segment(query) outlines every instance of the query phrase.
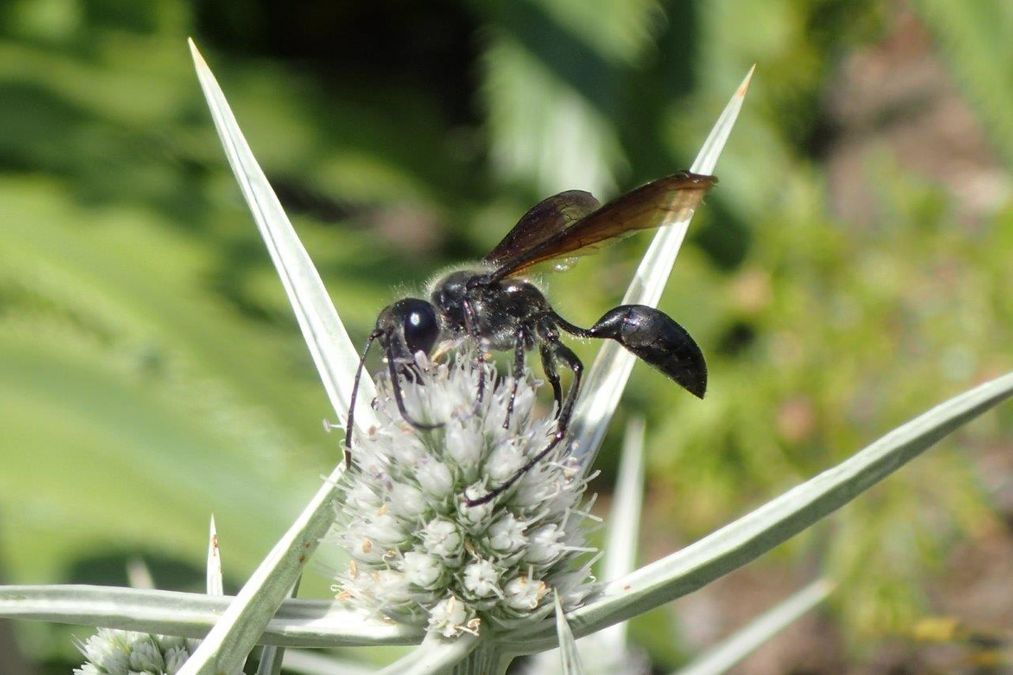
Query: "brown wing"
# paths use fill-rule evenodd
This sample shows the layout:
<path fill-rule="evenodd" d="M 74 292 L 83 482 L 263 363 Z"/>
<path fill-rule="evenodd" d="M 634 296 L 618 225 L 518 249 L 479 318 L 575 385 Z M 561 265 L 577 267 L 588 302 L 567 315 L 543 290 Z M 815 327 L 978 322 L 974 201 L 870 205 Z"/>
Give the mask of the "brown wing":
<path fill-rule="evenodd" d="M 521 272 L 536 264 L 557 258 L 579 255 L 598 244 L 641 230 L 654 228 L 669 224 L 690 214 L 702 200 L 707 191 L 717 182 L 717 177 L 682 172 L 656 180 L 618 197 L 590 214 L 544 238 L 539 238 L 534 245 L 496 262 L 500 264 L 492 273 L 492 278 L 498 279 Z"/>
<path fill-rule="evenodd" d="M 600 202 L 588 192 L 579 190 L 569 190 L 544 199 L 526 212 L 504 238 L 484 259 L 496 267 L 506 264 L 542 244 L 569 226 L 593 212 L 600 207 Z"/>

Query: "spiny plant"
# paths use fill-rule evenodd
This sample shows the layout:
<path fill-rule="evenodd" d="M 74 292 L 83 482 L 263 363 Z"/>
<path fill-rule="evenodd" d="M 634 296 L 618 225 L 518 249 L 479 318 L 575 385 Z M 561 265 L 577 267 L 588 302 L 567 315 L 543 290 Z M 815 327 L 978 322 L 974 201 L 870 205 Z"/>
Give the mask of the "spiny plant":
<path fill-rule="evenodd" d="M 420 382 L 404 384 L 412 405 L 429 415 L 455 421 L 436 434 L 406 428 L 390 402 L 390 390 L 363 377 L 353 432 L 364 438 L 353 472 L 341 462 L 235 598 L 220 597 L 210 585 L 208 595 L 76 586 L 16 586 L 0 588 L 0 615 L 103 626 L 99 634 L 82 644 L 88 660 L 81 673 L 158 672 L 187 674 L 238 673 L 256 644 L 263 644 L 258 673 L 278 673 L 285 647 L 419 644 L 414 650 L 385 669 L 385 673 L 503 673 L 516 657 L 560 647 L 559 669 L 567 673 L 585 672 L 576 639 L 594 634 L 615 647 L 613 657 L 625 654 L 622 622 L 705 585 L 752 560 L 841 507 L 955 429 L 1013 394 L 1013 373 L 987 382 L 928 411 L 842 462 L 686 548 L 637 570 L 631 564 L 639 482 L 633 470 L 617 492 L 617 511 L 605 525 L 611 536 L 604 552 L 604 583 L 588 575 L 594 554 L 584 543 L 585 489 L 594 459 L 632 368 L 633 356 L 610 344 L 603 347 L 589 372 L 567 439 L 557 454 L 524 476 L 513 492 L 480 507 L 464 506 L 460 498 L 474 485 L 507 476 L 554 424 L 534 412 L 534 388 L 528 378 L 519 383 L 514 426 L 491 430 L 489 419 L 502 423 L 505 378 L 480 409 L 473 409 L 475 378 L 483 370 L 494 381 L 492 367 L 464 354 L 445 363 L 419 363 Z M 358 357 L 319 277 L 252 154 L 210 70 L 193 47 L 198 74 L 227 155 L 283 283 L 335 413 L 344 421 Z M 627 304 L 657 304 L 689 223 L 688 215 L 659 229 L 623 302 Z M 694 672 L 718 672 L 830 592 L 822 580 L 759 620 L 751 640 L 732 640 L 727 648 L 702 660 Z M 348 552 L 350 563 L 337 574 L 334 601 L 290 600 L 305 565 L 321 541 L 337 542 Z M 741 107 L 751 73 L 734 94 L 690 170 L 711 174 Z M 634 431 L 626 462 L 640 452 Z"/>

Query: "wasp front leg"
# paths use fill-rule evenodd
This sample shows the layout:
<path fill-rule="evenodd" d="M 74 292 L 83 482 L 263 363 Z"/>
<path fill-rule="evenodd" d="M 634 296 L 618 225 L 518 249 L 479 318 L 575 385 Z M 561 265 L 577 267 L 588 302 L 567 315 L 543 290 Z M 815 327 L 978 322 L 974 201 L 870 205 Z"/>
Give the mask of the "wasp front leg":
<path fill-rule="evenodd" d="M 464 299 L 462 303 L 464 314 L 465 329 L 467 333 L 475 343 L 477 350 L 476 360 L 479 366 L 479 378 L 477 386 L 476 400 L 473 411 L 477 415 L 483 402 L 487 376 L 485 364 L 488 352 L 486 342 L 481 335 L 477 314 L 472 303 L 469 299 Z"/>
<path fill-rule="evenodd" d="M 421 430 L 430 430 L 442 427 L 444 423 L 427 423 L 419 422 L 409 415 L 404 400 L 401 379 L 402 371 L 392 350 L 388 344 L 386 351 L 387 360 L 391 385 L 397 407 L 403 419 L 414 428 Z M 403 369 L 406 373 L 411 372 L 409 366 Z"/>
<path fill-rule="evenodd" d="M 508 429 L 514 408 L 519 381 L 524 374 L 526 341 L 526 334 L 523 327 L 517 330 L 515 338 L 515 348 L 513 370 L 513 380 L 505 418 L 503 425 L 503 429 Z"/>

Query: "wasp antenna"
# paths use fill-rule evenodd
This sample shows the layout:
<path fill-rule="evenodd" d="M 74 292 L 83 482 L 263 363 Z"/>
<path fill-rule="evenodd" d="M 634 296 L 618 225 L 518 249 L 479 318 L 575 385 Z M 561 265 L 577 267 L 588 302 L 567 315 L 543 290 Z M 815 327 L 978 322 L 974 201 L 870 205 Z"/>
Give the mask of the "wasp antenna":
<path fill-rule="evenodd" d="M 368 337 L 357 367 L 352 390 L 346 422 L 344 445 L 346 449 L 345 456 L 346 469 L 350 468 L 351 464 L 352 436 L 354 428 L 354 412 L 361 375 L 363 370 L 366 358 L 373 342 L 382 334 L 380 331 L 374 330 Z"/>

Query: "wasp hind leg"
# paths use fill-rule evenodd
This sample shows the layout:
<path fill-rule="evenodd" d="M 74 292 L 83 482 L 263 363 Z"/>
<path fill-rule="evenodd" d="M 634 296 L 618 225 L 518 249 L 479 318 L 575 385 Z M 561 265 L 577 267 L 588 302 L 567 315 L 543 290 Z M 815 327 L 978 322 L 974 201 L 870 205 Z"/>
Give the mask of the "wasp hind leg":
<path fill-rule="evenodd" d="M 543 371 L 553 391 L 554 411 L 554 415 L 558 418 L 562 408 L 562 404 L 563 400 L 561 383 L 556 366 L 556 362 L 548 345 L 543 343 L 540 347 L 540 353 Z"/>

